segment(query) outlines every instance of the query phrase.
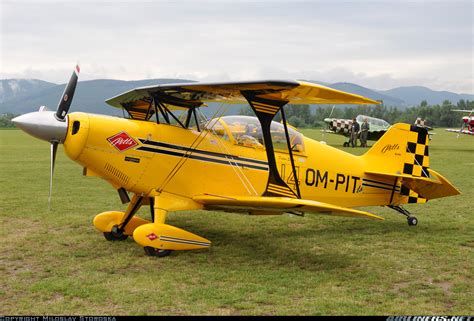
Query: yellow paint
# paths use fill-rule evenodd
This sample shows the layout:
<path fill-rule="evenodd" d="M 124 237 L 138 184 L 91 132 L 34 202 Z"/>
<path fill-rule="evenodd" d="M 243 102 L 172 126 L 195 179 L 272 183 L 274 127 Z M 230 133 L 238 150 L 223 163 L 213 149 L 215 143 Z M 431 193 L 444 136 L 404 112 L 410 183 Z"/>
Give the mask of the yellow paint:
<path fill-rule="evenodd" d="M 431 170 L 432 178 L 421 177 L 423 168 L 429 166 L 429 157 L 425 158 L 418 168 L 414 156 L 406 151 L 407 142 L 416 142 L 417 135 L 408 124 L 396 124 L 363 156 L 355 156 L 303 136 L 295 136 L 294 159 L 302 199 L 296 199 L 292 193 L 296 186 L 288 152 L 283 148 L 275 147 L 275 157 L 279 174 L 293 191 L 271 183 L 268 190 L 279 194 L 283 197 L 263 197 L 268 182 L 267 159 L 266 152 L 262 144 L 248 140 L 242 143 L 234 136 L 245 132 L 244 128 L 230 128 L 223 122 L 217 123 L 215 131 L 188 129 L 166 124 L 81 113 L 72 113 L 68 115 L 69 127 L 64 146 L 67 155 L 86 169 L 86 176 L 100 176 L 117 189 L 123 188 L 137 196 L 142 195 L 148 203 L 148 198 L 154 198 L 155 223 L 134 217 L 125 230 L 126 235 L 132 235 L 138 244 L 162 249 L 183 250 L 209 247 L 210 241 L 191 233 L 165 224 L 168 211 L 205 209 L 244 212 L 255 214 L 280 214 L 284 212 L 310 212 L 376 219 L 383 219 L 370 213 L 353 209 L 360 206 L 397 205 L 407 203 L 409 198 L 419 194 L 428 199 L 458 194 L 458 190 L 441 175 Z M 349 101 L 369 103 L 374 101 L 362 98 L 349 94 L 303 83 L 300 87 L 289 91 L 265 95 L 264 98 L 286 99 L 296 103 L 334 101 L 341 103 Z M 93 223 L 100 231 L 107 232 L 124 220 L 124 212 L 106 212 L 96 216 Z M 111 142 L 118 135 L 124 135 L 122 141 L 128 142 L 129 148 L 120 149 Z M 403 174 L 403 166 L 409 161 L 413 165 L 413 174 Z M 410 194 L 401 195 L 400 190 L 403 183 L 410 187 Z M 79 131 L 73 135 L 71 126 L 75 122 L 80 122 Z M 272 108 L 260 104 L 258 108 L 273 112 Z M 416 154 L 422 153 L 424 146 L 416 146 Z M 181 243 L 169 241 L 173 238 L 181 239 Z"/>

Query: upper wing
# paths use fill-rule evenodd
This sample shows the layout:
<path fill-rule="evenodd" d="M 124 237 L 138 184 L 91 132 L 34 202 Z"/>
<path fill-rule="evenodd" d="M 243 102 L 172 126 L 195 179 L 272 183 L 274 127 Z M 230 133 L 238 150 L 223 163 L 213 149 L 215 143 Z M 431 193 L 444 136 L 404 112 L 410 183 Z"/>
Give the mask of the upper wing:
<path fill-rule="evenodd" d="M 247 103 L 242 93 L 250 93 L 264 99 L 280 100 L 287 101 L 291 104 L 380 104 L 377 101 L 361 96 L 341 91 L 320 85 L 301 81 L 277 81 L 270 80 L 266 81 L 235 82 L 229 83 L 195 83 L 165 84 L 153 86 L 141 87 L 131 90 L 109 99 L 105 101 L 112 106 L 119 108 L 130 108 L 147 110 L 153 97 L 155 97 L 163 103 L 176 107 L 182 107 L 187 108 L 200 106 L 205 102 Z"/>
<path fill-rule="evenodd" d="M 451 110 L 457 112 L 470 113 L 474 113 L 474 109 L 470 110 L 463 110 L 453 109 L 455 110 Z"/>
<path fill-rule="evenodd" d="M 229 197 L 208 195 L 193 196 L 193 200 L 204 205 L 204 208 L 210 210 L 220 210 L 236 212 L 249 212 L 255 214 L 277 214 L 288 213 L 313 212 L 323 214 L 329 214 L 341 216 L 356 217 L 379 220 L 383 220 L 383 218 L 370 213 L 316 201 L 278 197 L 244 196 L 233 196 Z"/>

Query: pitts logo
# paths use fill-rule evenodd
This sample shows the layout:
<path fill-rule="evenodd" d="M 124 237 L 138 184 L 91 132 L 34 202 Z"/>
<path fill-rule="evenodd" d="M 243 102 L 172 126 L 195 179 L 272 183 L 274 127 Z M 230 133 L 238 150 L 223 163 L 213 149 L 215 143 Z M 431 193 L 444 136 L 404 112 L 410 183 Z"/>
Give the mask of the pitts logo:
<path fill-rule="evenodd" d="M 151 233 L 146 236 L 150 241 L 154 241 L 155 239 L 159 238 L 156 234 L 152 233 Z"/>
<path fill-rule="evenodd" d="M 388 144 L 384 146 L 381 151 L 382 153 L 386 153 L 386 152 L 395 150 L 399 150 L 399 145 L 397 144 Z"/>
<path fill-rule="evenodd" d="M 121 152 L 129 149 L 139 144 L 131 137 L 125 132 L 121 132 L 108 138 L 107 139 L 111 144 Z"/>

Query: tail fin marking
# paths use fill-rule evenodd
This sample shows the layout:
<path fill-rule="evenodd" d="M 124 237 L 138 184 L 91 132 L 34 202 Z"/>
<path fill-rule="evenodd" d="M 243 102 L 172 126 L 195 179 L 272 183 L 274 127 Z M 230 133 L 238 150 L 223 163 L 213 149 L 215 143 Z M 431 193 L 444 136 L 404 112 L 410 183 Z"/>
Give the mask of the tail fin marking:
<path fill-rule="evenodd" d="M 396 205 L 410 203 L 424 203 L 431 199 L 459 194 L 460 192 L 446 179 L 438 173 L 430 169 L 430 162 L 428 142 L 428 131 L 424 128 L 401 123 L 391 126 L 387 131 L 366 154 L 362 155 L 366 163 L 366 174 L 376 178 L 394 178 L 396 181 L 395 186 L 399 186 L 399 190 L 398 197 L 391 197 L 391 205 Z M 397 190 L 394 188 L 393 193 Z"/>
<path fill-rule="evenodd" d="M 411 175 L 417 177 L 429 177 L 429 155 L 428 140 L 427 138 L 428 134 L 427 129 L 415 126 L 410 126 L 410 130 L 407 136 L 406 149 L 405 161 L 403 167 L 403 174 Z"/>

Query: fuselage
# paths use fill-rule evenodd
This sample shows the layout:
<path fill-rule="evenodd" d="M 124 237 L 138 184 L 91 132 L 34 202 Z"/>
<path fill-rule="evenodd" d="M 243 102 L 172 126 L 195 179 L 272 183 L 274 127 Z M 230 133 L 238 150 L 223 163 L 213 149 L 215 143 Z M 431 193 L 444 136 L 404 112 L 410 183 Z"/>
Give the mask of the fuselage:
<path fill-rule="evenodd" d="M 106 180 L 116 189 L 123 188 L 133 193 L 154 196 L 164 191 L 189 200 L 196 195 L 262 195 L 266 187 L 268 176 L 268 166 L 263 145 L 257 144 L 240 143 L 236 138 L 221 132 L 203 129 L 199 131 L 195 128 L 187 129 L 171 125 L 84 113 L 70 113 L 68 130 L 64 145 L 66 154 L 73 160 L 85 168 L 84 172 L 89 176 L 98 176 Z M 384 205 L 379 195 L 386 195 L 387 201 L 391 193 L 387 189 L 365 187 L 364 170 L 366 163 L 364 157 L 352 155 L 299 134 L 298 148 L 292 150 L 302 198 L 350 207 L 373 205 Z M 280 175 L 291 188 L 296 188 L 288 150 L 284 148 L 277 148 L 274 143 L 276 159 Z M 390 182 L 379 182 L 380 187 Z"/>

